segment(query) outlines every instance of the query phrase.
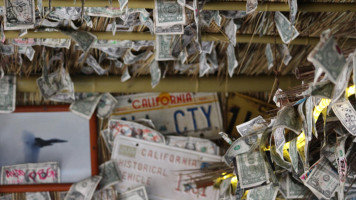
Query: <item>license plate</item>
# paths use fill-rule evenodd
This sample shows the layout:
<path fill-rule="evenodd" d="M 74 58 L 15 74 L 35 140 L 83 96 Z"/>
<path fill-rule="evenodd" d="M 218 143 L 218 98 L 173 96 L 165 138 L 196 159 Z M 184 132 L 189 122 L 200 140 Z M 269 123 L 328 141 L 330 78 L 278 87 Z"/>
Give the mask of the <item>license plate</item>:
<path fill-rule="evenodd" d="M 142 94 L 129 95 L 117 97 L 118 103 L 113 114 L 124 120 L 131 120 L 133 121 L 142 118 L 151 119 L 155 125 L 157 130 L 163 134 L 180 135 L 186 135 L 214 139 L 219 138 L 218 132 L 223 130 L 222 120 L 220 107 L 218 97 L 216 93 L 140 93 Z"/>

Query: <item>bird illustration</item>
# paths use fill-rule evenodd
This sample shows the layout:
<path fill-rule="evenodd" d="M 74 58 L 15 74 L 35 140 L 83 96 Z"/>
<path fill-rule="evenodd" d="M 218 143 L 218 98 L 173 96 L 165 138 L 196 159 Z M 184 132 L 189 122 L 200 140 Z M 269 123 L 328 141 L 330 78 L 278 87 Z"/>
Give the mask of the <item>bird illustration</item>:
<path fill-rule="evenodd" d="M 39 154 L 41 148 L 48 146 L 50 146 L 56 143 L 61 143 L 68 142 L 65 140 L 57 139 L 53 139 L 45 140 L 39 137 L 35 137 L 33 133 L 27 131 L 23 131 L 23 133 L 22 137 L 25 144 L 24 150 L 25 160 L 26 163 L 34 162 L 38 162 L 38 158 Z"/>

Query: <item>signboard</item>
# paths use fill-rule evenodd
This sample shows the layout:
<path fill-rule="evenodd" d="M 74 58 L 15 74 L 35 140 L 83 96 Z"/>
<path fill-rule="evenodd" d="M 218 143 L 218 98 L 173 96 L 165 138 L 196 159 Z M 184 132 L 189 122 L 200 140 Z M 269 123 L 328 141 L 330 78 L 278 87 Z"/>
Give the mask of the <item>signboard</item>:
<path fill-rule="evenodd" d="M 196 199 L 205 200 L 216 200 L 219 190 L 214 189 L 213 186 L 185 191 L 183 184 L 193 176 L 185 174 L 180 170 L 193 169 L 199 169 L 202 162 L 216 162 L 221 161 L 221 157 L 217 156 L 160 144 L 119 135 L 116 137 L 111 159 L 116 160 L 122 175 L 122 183 L 118 184 L 117 188 L 119 192 L 124 192 L 128 190 L 128 188 L 133 188 L 145 184 L 149 199 L 175 199 L 179 198 L 192 200 Z"/>
<path fill-rule="evenodd" d="M 230 93 L 228 99 L 227 122 L 227 126 L 226 133 L 236 137 L 240 137 L 235 127 L 238 125 L 248 121 L 260 115 L 265 118 L 269 118 L 267 115 L 267 111 L 277 108 L 275 106 L 254 98 L 237 93 Z"/>
<path fill-rule="evenodd" d="M 142 118 L 147 118 L 152 120 L 156 127 L 156 130 L 164 134 L 172 134 L 185 135 L 215 139 L 220 138 L 218 132 L 223 130 L 221 112 L 218 98 L 216 93 L 143 93 L 139 94 L 122 96 L 117 97 L 118 103 L 114 112 L 114 118 L 133 121 Z"/>

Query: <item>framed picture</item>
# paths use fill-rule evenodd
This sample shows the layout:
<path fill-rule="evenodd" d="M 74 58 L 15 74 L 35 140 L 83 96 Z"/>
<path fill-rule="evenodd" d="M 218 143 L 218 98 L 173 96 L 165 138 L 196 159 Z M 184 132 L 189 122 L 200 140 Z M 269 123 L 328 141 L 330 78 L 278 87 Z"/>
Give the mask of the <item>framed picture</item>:
<path fill-rule="evenodd" d="M 46 184 L 0 185 L 0 192 L 24 192 L 47 191 L 68 191 L 72 183 L 77 182 L 90 176 L 98 174 L 97 147 L 97 130 L 95 113 L 89 121 L 83 118 L 70 112 L 67 105 L 51 106 L 21 107 L 16 108 L 15 112 L 10 114 L 0 114 L 0 167 L 28 163 L 58 162 L 60 172 L 59 174 L 60 184 Z"/>

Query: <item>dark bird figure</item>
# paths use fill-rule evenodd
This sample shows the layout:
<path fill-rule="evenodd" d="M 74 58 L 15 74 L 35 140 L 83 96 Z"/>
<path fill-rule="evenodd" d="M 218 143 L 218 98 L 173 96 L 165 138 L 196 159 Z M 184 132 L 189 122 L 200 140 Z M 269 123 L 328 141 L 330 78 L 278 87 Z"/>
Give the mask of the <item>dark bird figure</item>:
<path fill-rule="evenodd" d="M 41 138 L 37 137 L 35 137 L 33 133 L 26 131 L 24 131 L 23 134 L 23 140 L 25 144 L 24 152 L 25 156 L 25 160 L 27 163 L 32 162 L 38 162 L 38 158 L 40 149 L 46 146 L 51 146 L 56 143 L 61 143 L 68 142 L 65 140 L 57 139 L 53 139 L 45 140 Z"/>

